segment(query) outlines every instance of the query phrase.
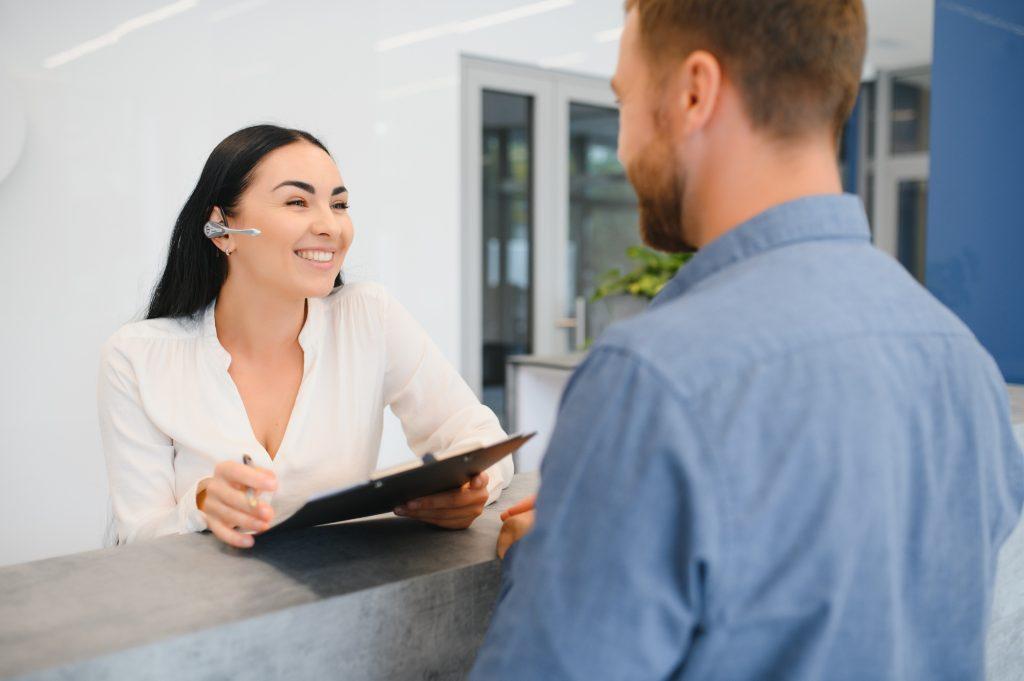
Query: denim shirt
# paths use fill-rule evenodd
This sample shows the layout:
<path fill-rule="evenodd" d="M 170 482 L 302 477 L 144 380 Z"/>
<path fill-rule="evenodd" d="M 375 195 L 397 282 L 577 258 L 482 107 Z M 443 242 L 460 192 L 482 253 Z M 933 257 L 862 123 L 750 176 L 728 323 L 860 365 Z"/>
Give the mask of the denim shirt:
<path fill-rule="evenodd" d="M 601 337 L 567 386 L 543 465 L 534 530 L 508 553 L 499 604 L 472 675 L 477 679 L 967 679 L 983 677 L 985 632 L 999 547 L 1015 525 L 1024 497 L 1024 460 L 1012 433 L 1005 385 L 994 363 L 967 328 L 889 257 L 872 247 L 863 208 L 854 196 L 809 196 L 768 210 L 717 239 L 686 264 L 642 315 L 612 327 Z"/>

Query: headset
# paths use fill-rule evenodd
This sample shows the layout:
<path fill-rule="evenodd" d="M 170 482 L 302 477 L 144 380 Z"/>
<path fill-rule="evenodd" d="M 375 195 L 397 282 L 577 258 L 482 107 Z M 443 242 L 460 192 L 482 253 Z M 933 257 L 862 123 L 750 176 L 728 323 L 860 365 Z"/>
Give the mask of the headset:
<path fill-rule="evenodd" d="M 203 230 L 205 236 L 212 239 L 231 234 L 239 234 L 256 236 L 261 234 L 260 229 L 238 229 L 230 228 L 223 224 L 213 221 L 209 221 L 205 223 Z"/>

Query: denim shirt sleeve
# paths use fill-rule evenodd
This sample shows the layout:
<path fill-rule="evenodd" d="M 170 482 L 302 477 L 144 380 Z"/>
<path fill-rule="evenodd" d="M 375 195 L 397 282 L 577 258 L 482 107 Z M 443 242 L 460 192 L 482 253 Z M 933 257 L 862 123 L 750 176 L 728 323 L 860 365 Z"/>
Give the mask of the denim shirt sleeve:
<path fill-rule="evenodd" d="M 576 373 L 566 391 L 544 461 L 534 529 L 509 554 L 500 600 L 485 642 L 478 655 L 472 679 L 564 678 L 668 678 L 680 667 L 703 615 L 708 585 L 703 581 L 710 562 L 717 560 L 718 513 L 710 508 L 712 485 L 694 420 L 681 399 L 665 397 L 670 388 L 650 367 L 621 349 L 598 347 Z"/>

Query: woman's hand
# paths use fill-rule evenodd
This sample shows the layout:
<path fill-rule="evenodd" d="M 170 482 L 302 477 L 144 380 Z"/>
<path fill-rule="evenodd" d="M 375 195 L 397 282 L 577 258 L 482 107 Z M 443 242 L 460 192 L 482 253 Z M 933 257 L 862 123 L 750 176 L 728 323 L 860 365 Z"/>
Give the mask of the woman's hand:
<path fill-rule="evenodd" d="M 531 496 L 517 503 L 502 513 L 500 517 L 503 522 L 497 544 L 497 551 L 499 558 L 503 559 L 509 548 L 517 541 L 527 534 L 532 529 L 535 518 L 534 508 L 536 495 Z"/>
<path fill-rule="evenodd" d="M 395 515 L 416 519 L 447 529 L 467 529 L 482 512 L 488 498 L 487 484 L 488 476 L 486 472 L 482 472 L 456 490 L 436 494 L 413 500 L 395 509 Z"/>
<path fill-rule="evenodd" d="M 203 481 L 197 491 L 197 506 L 205 514 L 208 526 L 215 536 L 225 543 L 238 548 L 248 548 L 254 545 L 254 538 L 237 530 L 263 532 L 269 528 L 274 515 L 273 508 L 265 502 L 259 500 L 255 506 L 251 506 L 247 498 L 246 489 L 252 487 L 258 497 L 261 492 L 277 490 L 276 476 L 270 470 L 246 465 L 235 461 L 222 461 L 214 468 L 214 476 Z"/>

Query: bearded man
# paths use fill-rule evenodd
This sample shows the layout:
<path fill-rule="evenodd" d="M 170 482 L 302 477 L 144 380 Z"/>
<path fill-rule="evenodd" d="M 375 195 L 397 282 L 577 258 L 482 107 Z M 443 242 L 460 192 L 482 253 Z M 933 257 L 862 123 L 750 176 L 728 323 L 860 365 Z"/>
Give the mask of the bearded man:
<path fill-rule="evenodd" d="M 504 526 L 498 552 L 506 550 L 502 594 L 472 677 L 482 679 L 974 679 L 984 674 L 984 642 L 998 549 L 1016 523 L 1024 494 L 1024 464 L 1011 430 L 1005 385 L 994 363 L 967 328 L 889 257 L 872 247 L 867 219 L 857 197 L 842 194 L 836 159 L 838 134 L 857 97 L 866 37 L 862 0 L 629 0 L 613 87 L 621 101 L 619 155 L 639 198 L 641 236 L 651 246 L 668 251 L 697 251 L 644 314 L 607 330 L 569 382 L 545 458 L 535 511 L 516 507 Z"/>

